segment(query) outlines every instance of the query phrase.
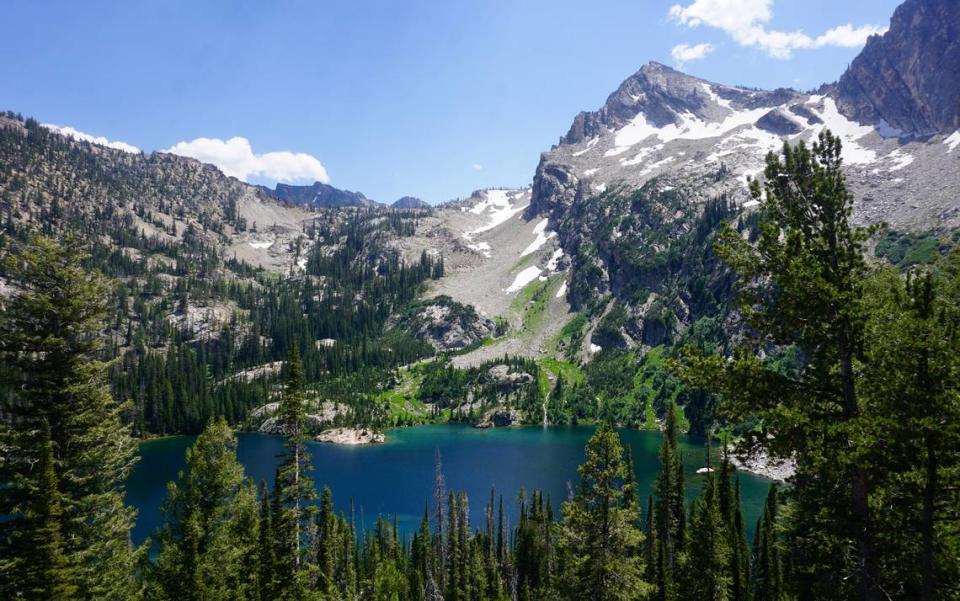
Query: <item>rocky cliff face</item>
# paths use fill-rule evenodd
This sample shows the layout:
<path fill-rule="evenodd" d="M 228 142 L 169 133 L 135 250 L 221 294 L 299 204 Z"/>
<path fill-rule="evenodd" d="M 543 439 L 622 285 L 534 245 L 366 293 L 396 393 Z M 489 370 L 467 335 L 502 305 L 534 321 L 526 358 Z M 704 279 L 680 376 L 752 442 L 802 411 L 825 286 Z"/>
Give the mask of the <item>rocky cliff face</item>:
<path fill-rule="evenodd" d="M 862 51 L 831 91 L 842 113 L 861 123 L 880 126 L 893 135 L 922 136 L 951 133 L 960 128 L 960 3 L 956 0 L 908 0 L 895 10 L 888 33 L 871 37 Z"/>
<path fill-rule="evenodd" d="M 649 63 L 624 81 L 597 111 L 579 113 L 559 143 L 542 155 L 534 177 L 526 218 L 547 217 L 572 265 L 567 295 L 573 305 L 600 316 L 590 337 L 598 346 L 660 343 L 700 316 L 713 315 L 725 297 L 728 280 L 710 255 L 710 233 L 719 215 L 748 214 L 754 207 L 746 183 L 762 174 L 765 155 L 786 143 L 811 142 L 827 128 L 841 138 L 848 182 L 855 196 L 854 217 L 858 223 L 885 223 L 904 231 L 947 231 L 960 226 L 960 168 L 960 3 L 956 0 L 907 0 L 895 13 L 888 34 L 873 37 L 837 84 L 825 85 L 815 94 L 786 89 L 766 91 L 724 85 L 693 77 L 658 63 Z"/>
<path fill-rule="evenodd" d="M 339 189 L 321 182 L 315 182 L 314 184 L 306 186 L 293 185 L 278 183 L 274 190 L 267 189 L 271 194 L 280 200 L 294 204 L 304 205 L 317 208 L 354 207 L 370 207 L 380 205 L 376 201 L 369 199 L 362 193 Z"/>
<path fill-rule="evenodd" d="M 429 343 L 435 350 L 443 352 L 456 351 L 476 345 L 495 334 L 495 323 L 489 319 L 480 316 L 473 307 L 459 303 L 447 296 L 441 296 L 414 304 L 400 320 L 399 327 L 419 340 Z"/>
<path fill-rule="evenodd" d="M 410 196 L 404 196 L 392 203 L 390 208 L 405 209 L 423 209 L 431 207 L 428 203 L 419 198 Z"/>

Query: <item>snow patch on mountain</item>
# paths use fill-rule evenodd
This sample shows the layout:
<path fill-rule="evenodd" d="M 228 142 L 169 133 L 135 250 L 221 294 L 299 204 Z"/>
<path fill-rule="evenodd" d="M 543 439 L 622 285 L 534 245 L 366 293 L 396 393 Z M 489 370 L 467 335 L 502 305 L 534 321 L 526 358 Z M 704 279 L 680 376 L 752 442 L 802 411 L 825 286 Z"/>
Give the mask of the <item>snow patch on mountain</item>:
<path fill-rule="evenodd" d="M 549 220 L 545 218 L 534 226 L 533 233 L 536 237 L 534 241 L 523 250 L 520 256 L 522 257 L 530 254 L 536 251 L 544 245 L 548 240 L 557 234 L 554 232 L 547 232 L 546 229 Z"/>
<path fill-rule="evenodd" d="M 549 272 L 553 272 L 557 271 L 558 267 L 559 260 L 564 256 L 564 252 L 562 248 L 557 248 L 554 252 L 550 258 L 547 263 L 547 269 Z"/>
<path fill-rule="evenodd" d="M 867 125 L 861 125 L 848 119 L 838 111 L 835 101 L 831 98 L 818 95 L 810 96 L 806 104 L 824 122 L 811 128 L 811 133 L 818 136 L 820 132 L 828 129 L 842 140 L 842 158 L 847 165 L 869 164 L 877 160 L 877 153 L 862 146 L 857 141 L 876 131 L 874 127 Z M 819 107 L 810 105 L 820 105 Z"/>
<path fill-rule="evenodd" d="M 528 284 L 536 279 L 541 275 L 542 271 L 538 266 L 531 266 L 526 268 L 517 274 L 513 282 L 505 291 L 506 293 L 510 294 L 519 291 Z"/>
<path fill-rule="evenodd" d="M 955 148 L 960 144 L 960 130 L 958 130 L 945 139 L 943 143 L 948 146 L 948 153 L 952 153 Z"/>
<path fill-rule="evenodd" d="M 486 258 L 491 258 L 492 254 L 492 248 L 488 242 L 479 242 L 475 244 L 468 244 L 467 247 L 481 254 Z"/>

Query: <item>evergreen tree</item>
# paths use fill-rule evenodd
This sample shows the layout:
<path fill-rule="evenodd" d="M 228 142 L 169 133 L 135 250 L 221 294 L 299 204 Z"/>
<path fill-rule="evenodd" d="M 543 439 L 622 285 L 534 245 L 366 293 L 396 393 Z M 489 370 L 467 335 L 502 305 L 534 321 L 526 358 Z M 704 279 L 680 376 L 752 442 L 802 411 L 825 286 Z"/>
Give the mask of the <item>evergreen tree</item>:
<path fill-rule="evenodd" d="M 655 520 L 657 527 L 657 577 L 658 599 L 668 601 L 676 598 L 677 594 L 675 575 L 675 570 L 678 557 L 682 553 L 686 536 L 686 517 L 682 458 L 679 446 L 679 430 L 676 404 L 671 402 L 667 409 L 662 445 L 659 454 L 660 465 L 655 484 L 656 501 Z"/>
<path fill-rule="evenodd" d="M 601 601 L 644 598 L 651 588 L 643 579 L 643 561 L 640 553 L 643 536 L 625 507 L 623 485 L 626 478 L 624 452 L 617 432 L 608 424 L 602 424 L 588 442 L 586 448 L 586 460 L 578 469 L 580 482 L 573 497 L 563 505 L 561 539 L 568 565 L 564 585 L 565 593 L 572 598 L 589 598 Z"/>
<path fill-rule="evenodd" d="M 336 536 L 336 518 L 333 505 L 332 493 L 328 487 L 324 486 L 321 495 L 320 509 L 317 518 L 317 541 L 316 558 L 318 574 L 317 588 L 323 595 L 328 597 L 332 596 L 336 590 L 335 570 Z"/>
<path fill-rule="evenodd" d="M 1 414 L 5 423 L 0 433 L 4 459 L 0 464 L 0 514 L 9 517 L 0 524 L 0 556 L 9 568 L 0 575 L 0 595 L 13 599 L 22 593 L 20 584 L 31 581 L 20 572 L 28 568 L 24 560 L 30 553 L 28 516 L 39 485 L 50 485 L 51 480 L 36 481 L 34 469 L 52 449 L 52 473 L 59 492 L 53 499 L 59 507 L 47 508 L 47 528 L 56 519 L 67 564 L 63 576 L 71 578 L 67 588 L 76 588 L 75 599 L 128 600 L 139 594 L 134 570 L 139 554 L 130 546 L 129 535 L 136 512 L 123 503 L 123 484 L 132 467 L 136 450 L 128 428 L 120 422 L 125 407 L 114 402 L 105 383 L 105 364 L 99 360 L 108 294 L 104 278 L 83 268 L 86 255 L 72 238 L 62 245 L 46 238 L 36 238 L 3 261 L 4 273 L 17 292 L 0 313 L 0 371 L 9 394 L 3 395 Z M 37 434 L 48 430 L 49 438 Z"/>
<path fill-rule="evenodd" d="M 270 503 L 270 494 L 265 482 L 260 483 L 260 505 L 258 527 L 257 570 L 258 577 L 259 597 L 261 601 L 274 598 L 276 574 L 275 539 L 272 529 L 272 513 Z"/>
<path fill-rule="evenodd" d="M 731 585 L 729 534 L 720 509 L 717 478 L 712 473 L 708 473 L 702 498 L 692 504 L 691 519 L 686 550 L 681 561 L 682 582 L 681 598 L 699 601 L 726 601 L 730 599 Z"/>
<path fill-rule="evenodd" d="M 164 522 L 157 535 L 160 550 L 153 579 L 150 598 L 169 600 L 210 600 L 217 599 L 241 601 L 259 599 L 258 572 L 249 565 L 257 556 L 258 521 L 256 491 L 253 483 L 243 476 L 243 468 L 236 459 L 236 440 L 225 420 L 220 418 L 209 425 L 186 453 L 186 471 L 181 471 L 177 481 L 168 485 L 167 497 L 162 507 Z"/>
<path fill-rule="evenodd" d="M 74 599 L 77 591 L 74 575 L 64 553 L 60 522 L 62 515 L 59 490 L 54 465 L 53 444 L 49 436 L 49 429 L 44 425 L 42 430 L 40 462 L 37 467 L 37 481 L 26 517 L 26 523 L 29 530 L 23 533 L 26 543 L 27 556 L 23 560 L 25 578 L 21 585 L 24 599 L 59 601 Z"/>
<path fill-rule="evenodd" d="M 864 288 L 871 270 L 865 262 L 863 244 L 871 232 L 850 224 L 852 198 L 842 174 L 841 141 L 826 130 L 812 146 L 784 144 L 782 156 L 768 154 L 764 184 L 751 182 L 751 193 L 761 204 L 760 234 L 754 245 L 730 227 L 724 231 L 716 251 L 739 276 L 740 307 L 751 337 L 736 349 L 730 362 L 692 350 L 687 355 L 685 376 L 691 383 L 722 394 L 724 415 L 734 420 L 759 417 L 761 426 L 744 442 L 766 447 L 774 457 L 795 457 L 798 473 L 792 482 L 797 506 L 795 525 L 803 533 L 795 540 L 810 542 L 797 566 L 798 586 L 824 599 L 858 597 L 867 601 L 881 598 L 879 564 L 870 499 L 874 486 L 870 458 L 873 442 L 863 433 L 870 430 L 858 381 L 857 366 L 863 359 L 864 329 Z M 787 373 L 765 360 L 765 349 L 795 347 L 803 354 L 803 366 L 795 373 Z"/>
<path fill-rule="evenodd" d="M 782 575 L 782 555 L 777 523 L 779 497 L 777 484 L 772 484 L 765 503 L 763 516 L 758 522 L 755 535 L 754 550 L 754 561 L 752 593 L 752 601 L 779 601 L 783 598 Z"/>
<path fill-rule="evenodd" d="M 311 503 L 316 497 L 316 491 L 312 481 L 307 474 L 310 468 L 310 458 L 306 448 L 305 424 L 306 406 L 303 368 L 296 342 L 292 344 L 287 367 L 287 377 L 278 412 L 286 438 L 285 447 L 277 473 L 274 488 L 275 501 L 271 527 L 275 542 L 276 558 L 277 597 L 281 599 L 298 600 L 307 598 L 311 581 L 315 579 L 314 566 L 308 562 L 311 554 L 307 542 L 312 536 L 315 508 Z"/>
<path fill-rule="evenodd" d="M 874 439 L 883 441 L 883 450 L 873 454 L 880 467 L 876 497 L 881 505 L 889 509 L 878 515 L 877 539 L 884 550 L 883 575 L 885 590 L 903 590 L 910 597 L 927 600 L 942 598 L 952 584 L 960 581 L 960 521 L 954 509 L 960 505 L 960 474 L 955 467 L 960 456 L 960 342 L 960 253 L 952 254 L 938 277 L 920 270 L 905 280 L 891 270 L 879 274 L 872 283 L 868 297 L 871 311 L 866 329 L 864 387 L 870 413 L 883 417 L 875 422 Z M 903 536 L 914 531 L 918 536 Z"/>

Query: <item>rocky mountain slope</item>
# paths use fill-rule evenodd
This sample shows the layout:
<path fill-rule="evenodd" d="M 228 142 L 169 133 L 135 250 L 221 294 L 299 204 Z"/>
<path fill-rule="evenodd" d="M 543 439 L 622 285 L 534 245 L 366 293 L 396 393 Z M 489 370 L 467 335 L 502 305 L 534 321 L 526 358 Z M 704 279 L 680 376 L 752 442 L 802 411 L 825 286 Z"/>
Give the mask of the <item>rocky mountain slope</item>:
<path fill-rule="evenodd" d="M 960 225 L 960 147 L 959 4 L 949 0 L 909 0 L 897 9 L 887 34 L 873 37 L 837 84 L 826 85 L 814 93 L 783 89 L 762 91 L 709 82 L 656 63 L 647 64 L 622 83 L 599 110 L 577 114 L 568 132 L 541 159 L 535 174 L 526 219 L 547 218 L 571 264 L 569 299 L 576 309 L 591 311 L 596 329 L 590 335 L 590 344 L 653 345 L 671 341 L 701 318 L 715 315 L 723 304 L 728 283 L 710 255 L 709 238 L 720 218 L 733 218 L 749 229 L 749 214 L 756 203 L 749 196 L 746 182 L 761 175 L 766 153 L 779 150 L 784 143 L 811 142 L 826 128 L 841 138 L 848 182 L 855 196 L 855 220 L 861 223 L 886 223 L 899 231 L 941 233 L 947 236 Z"/>
<path fill-rule="evenodd" d="M 813 92 L 750 89 L 710 82 L 652 62 L 625 80 L 597 111 L 579 113 L 559 143 L 543 154 L 529 188 L 477 190 L 466 199 L 431 208 L 415 197 L 403 197 L 387 208 L 361 194 L 326 185 L 253 187 L 191 159 L 160 153 L 136 153 L 71 139 L 13 114 L 0 117 L 0 251 L 38 231 L 59 235 L 70 231 L 91 242 L 95 264 L 118 280 L 115 347 L 128 358 L 116 383 L 118 394 L 135 396 L 144 431 L 188 430 L 212 412 L 246 420 L 248 408 L 266 405 L 292 339 L 304 349 L 318 407 L 336 407 L 330 418 L 338 425 L 419 419 L 445 411 L 474 417 L 521 390 L 491 376 L 506 367 L 525 374 L 521 393 L 527 421 L 587 419 L 602 396 L 618 408 L 625 423 L 652 427 L 668 398 L 691 404 L 690 423 L 696 431 L 709 420 L 708 400 L 682 389 L 664 366 L 664 357 L 685 342 L 722 345 L 737 329 L 730 307 L 732 277 L 712 253 L 718 225 L 729 221 L 749 238 L 757 224 L 746 182 L 761 175 L 766 153 L 830 130 L 841 138 L 849 185 L 856 197 L 854 218 L 861 223 L 887 222 L 896 230 L 877 241 L 877 255 L 901 266 L 927 260 L 960 240 L 960 80 L 957 75 L 958 5 L 955 0 L 907 0 L 896 12 L 886 35 L 873 38 L 839 81 Z M 177 368 L 189 375 L 170 392 L 159 387 L 159 375 Z M 548 391 L 561 378 L 575 389 L 554 398 Z M 422 362 L 450 352 L 450 361 Z"/>
<path fill-rule="evenodd" d="M 408 196 L 404 196 L 395 201 L 391 204 L 391 208 L 404 209 L 423 209 L 428 208 L 431 206 L 421 199 L 416 197 Z"/>
<path fill-rule="evenodd" d="M 828 88 L 829 93 L 835 97 L 840 111 L 855 121 L 886 128 L 890 134 L 911 137 L 948 135 L 960 129 L 960 103 L 956 94 L 960 87 L 960 3 L 949 0 L 908 0 L 897 8 L 891 20 L 890 29 L 885 35 L 872 37 L 835 86 Z"/>

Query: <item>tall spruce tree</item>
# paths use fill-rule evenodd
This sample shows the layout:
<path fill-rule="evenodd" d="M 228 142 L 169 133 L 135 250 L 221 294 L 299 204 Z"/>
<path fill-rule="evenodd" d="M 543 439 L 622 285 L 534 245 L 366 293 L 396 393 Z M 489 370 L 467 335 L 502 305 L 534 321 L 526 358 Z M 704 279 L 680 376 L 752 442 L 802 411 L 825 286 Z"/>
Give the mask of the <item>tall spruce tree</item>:
<path fill-rule="evenodd" d="M 777 484 L 772 484 L 765 502 L 763 515 L 758 521 L 756 529 L 753 553 L 754 559 L 752 586 L 752 601 L 781 601 L 783 597 L 783 578 L 782 551 L 777 518 L 779 511 L 779 490 Z"/>
<path fill-rule="evenodd" d="M 75 577 L 64 553 L 60 521 L 62 514 L 58 484 L 54 466 L 53 444 L 49 436 L 49 428 L 44 424 L 42 428 L 42 449 L 37 471 L 36 494 L 32 495 L 31 503 L 26 516 L 29 527 L 26 549 L 27 554 L 23 561 L 25 579 L 21 584 L 24 599 L 63 601 L 74 599 L 77 591 Z"/>
<path fill-rule="evenodd" d="M 261 482 L 259 489 L 260 493 L 260 503 L 258 527 L 257 572 L 259 595 L 261 600 L 274 598 L 275 592 L 276 570 L 275 547 L 275 540 L 272 529 L 272 515 L 269 490 L 265 482 Z"/>
<path fill-rule="evenodd" d="M 960 460 L 960 270 L 960 253 L 955 252 L 945 263 L 938 277 L 928 271 L 915 272 L 905 280 L 891 269 L 876 275 L 868 296 L 871 309 L 865 344 L 867 360 L 863 380 L 869 410 L 882 418 L 874 421 L 873 438 L 884 442 L 873 456 L 881 469 L 877 492 L 878 504 L 889 509 L 878 515 L 878 539 L 884 550 L 882 577 L 884 590 L 902 591 L 911 598 L 929 600 L 942 598 L 960 585 L 960 501 L 960 472 L 956 467 Z"/>
<path fill-rule="evenodd" d="M 177 481 L 169 483 L 162 509 L 164 521 L 157 535 L 160 551 L 151 580 L 150 598 L 161 600 L 198 600 L 217 599 L 243 601 L 259 599 L 259 571 L 254 568 L 257 556 L 258 515 L 256 490 L 252 482 L 244 476 L 243 468 L 236 459 L 236 438 L 224 419 L 220 418 L 209 425 L 186 453 L 186 471 L 181 471 Z"/>
<path fill-rule="evenodd" d="M 785 144 L 781 155 L 768 154 L 763 186 L 754 180 L 750 192 L 761 204 L 760 234 L 754 245 L 730 227 L 723 232 L 716 249 L 721 257 L 739 276 L 740 309 L 747 325 L 748 340 L 734 350 L 731 362 L 717 356 L 706 357 L 691 348 L 685 358 L 687 381 L 722 394 L 722 413 L 735 420 L 759 416 L 761 427 L 745 442 L 767 448 L 774 457 L 795 457 L 798 471 L 792 482 L 797 506 L 795 524 L 803 534 L 796 541 L 807 545 L 797 566 L 798 586 L 823 599 L 858 597 L 867 601 L 881 598 L 878 554 L 870 503 L 873 487 L 870 458 L 872 441 L 861 433 L 869 430 L 858 382 L 858 366 L 863 360 L 864 326 L 864 287 L 871 270 L 864 260 L 864 243 L 871 231 L 855 227 L 850 220 L 852 197 L 844 182 L 840 140 L 826 130 L 812 146 Z M 766 350 L 789 347 L 799 348 L 805 362 L 797 373 L 786 373 L 764 359 Z"/>
<path fill-rule="evenodd" d="M 586 461 L 577 469 L 581 479 L 572 498 L 562 505 L 563 520 L 560 539 L 567 564 L 563 589 L 568 598 L 590 598 L 599 601 L 608 601 L 646 598 L 651 588 L 644 579 L 642 552 L 643 535 L 634 517 L 627 511 L 623 488 L 626 477 L 624 451 L 618 434 L 609 424 L 603 423 L 586 444 Z"/>
<path fill-rule="evenodd" d="M 678 597 L 675 578 L 677 560 L 683 550 L 686 537 L 686 515 L 682 458 L 679 446 L 679 430 L 676 404 L 671 402 L 667 409 L 663 438 L 659 455 L 659 469 L 655 483 L 656 502 L 654 515 L 656 524 L 657 544 L 657 598 L 663 601 L 669 601 Z"/>
<path fill-rule="evenodd" d="M 0 525 L 0 554 L 7 569 L 0 570 L 0 596 L 13 599 L 24 593 L 19 587 L 30 580 L 23 574 L 35 535 L 28 516 L 39 507 L 41 490 L 55 480 L 58 493 L 50 500 L 60 506 L 47 508 L 47 517 L 37 524 L 60 532 L 67 588 L 75 589 L 74 599 L 120 601 L 134 598 L 140 589 L 135 577 L 138 554 L 128 540 L 136 511 L 123 504 L 123 484 L 134 463 L 136 446 L 120 417 L 126 406 L 114 402 L 105 381 L 106 365 L 100 360 L 103 324 L 107 313 L 108 285 L 103 277 L 84 268 L 85 255 L 78 241 L 69 237 L 63 245 L 39 236 L 3 259 L 3 273 L 16 291 L 0 313 L 0 371 L 9 394 L 1 400 L 4 425 L 0 430 L 0 482 L 0 514 L 8 517 Z M 53 455 L 45 478 L 36 478 L 35 468 Z"/>
<path fill-rule="evenodd" d="M 688 543 L 680 562 L 681 584 L 680 594 L 681 598 L 693 601 L 727 601 L 731 598 L 732 576 L 730 566 L 730 556 L 729 533 L 720 508 L 718 485 L 717 477 L 712 473 L 707 473 L 703 496 L 692 504 L 690 526 L 688 530 Z"/>
<path fill-rule="evenodd" d="M 308 473 L 310 469 L 310 457 L 306 447 L 305 417 L 306 413 L 305 378 L 302 363 L 297 344 L 293 341 L 287 364 L 287 376 L 278 410 L 278 414 L 286 439 L 274 486 L 275 506 L 271 527 L 276 549 L 276 564 L 277 598 L 297 601 L 308 598 L 315 578 L 315 565 L 310 562 L 312 551 L 308 544 L 315 526 L 314 517 L 317 508 L 310 503 L 316 499 L 316 490 Z"/>

